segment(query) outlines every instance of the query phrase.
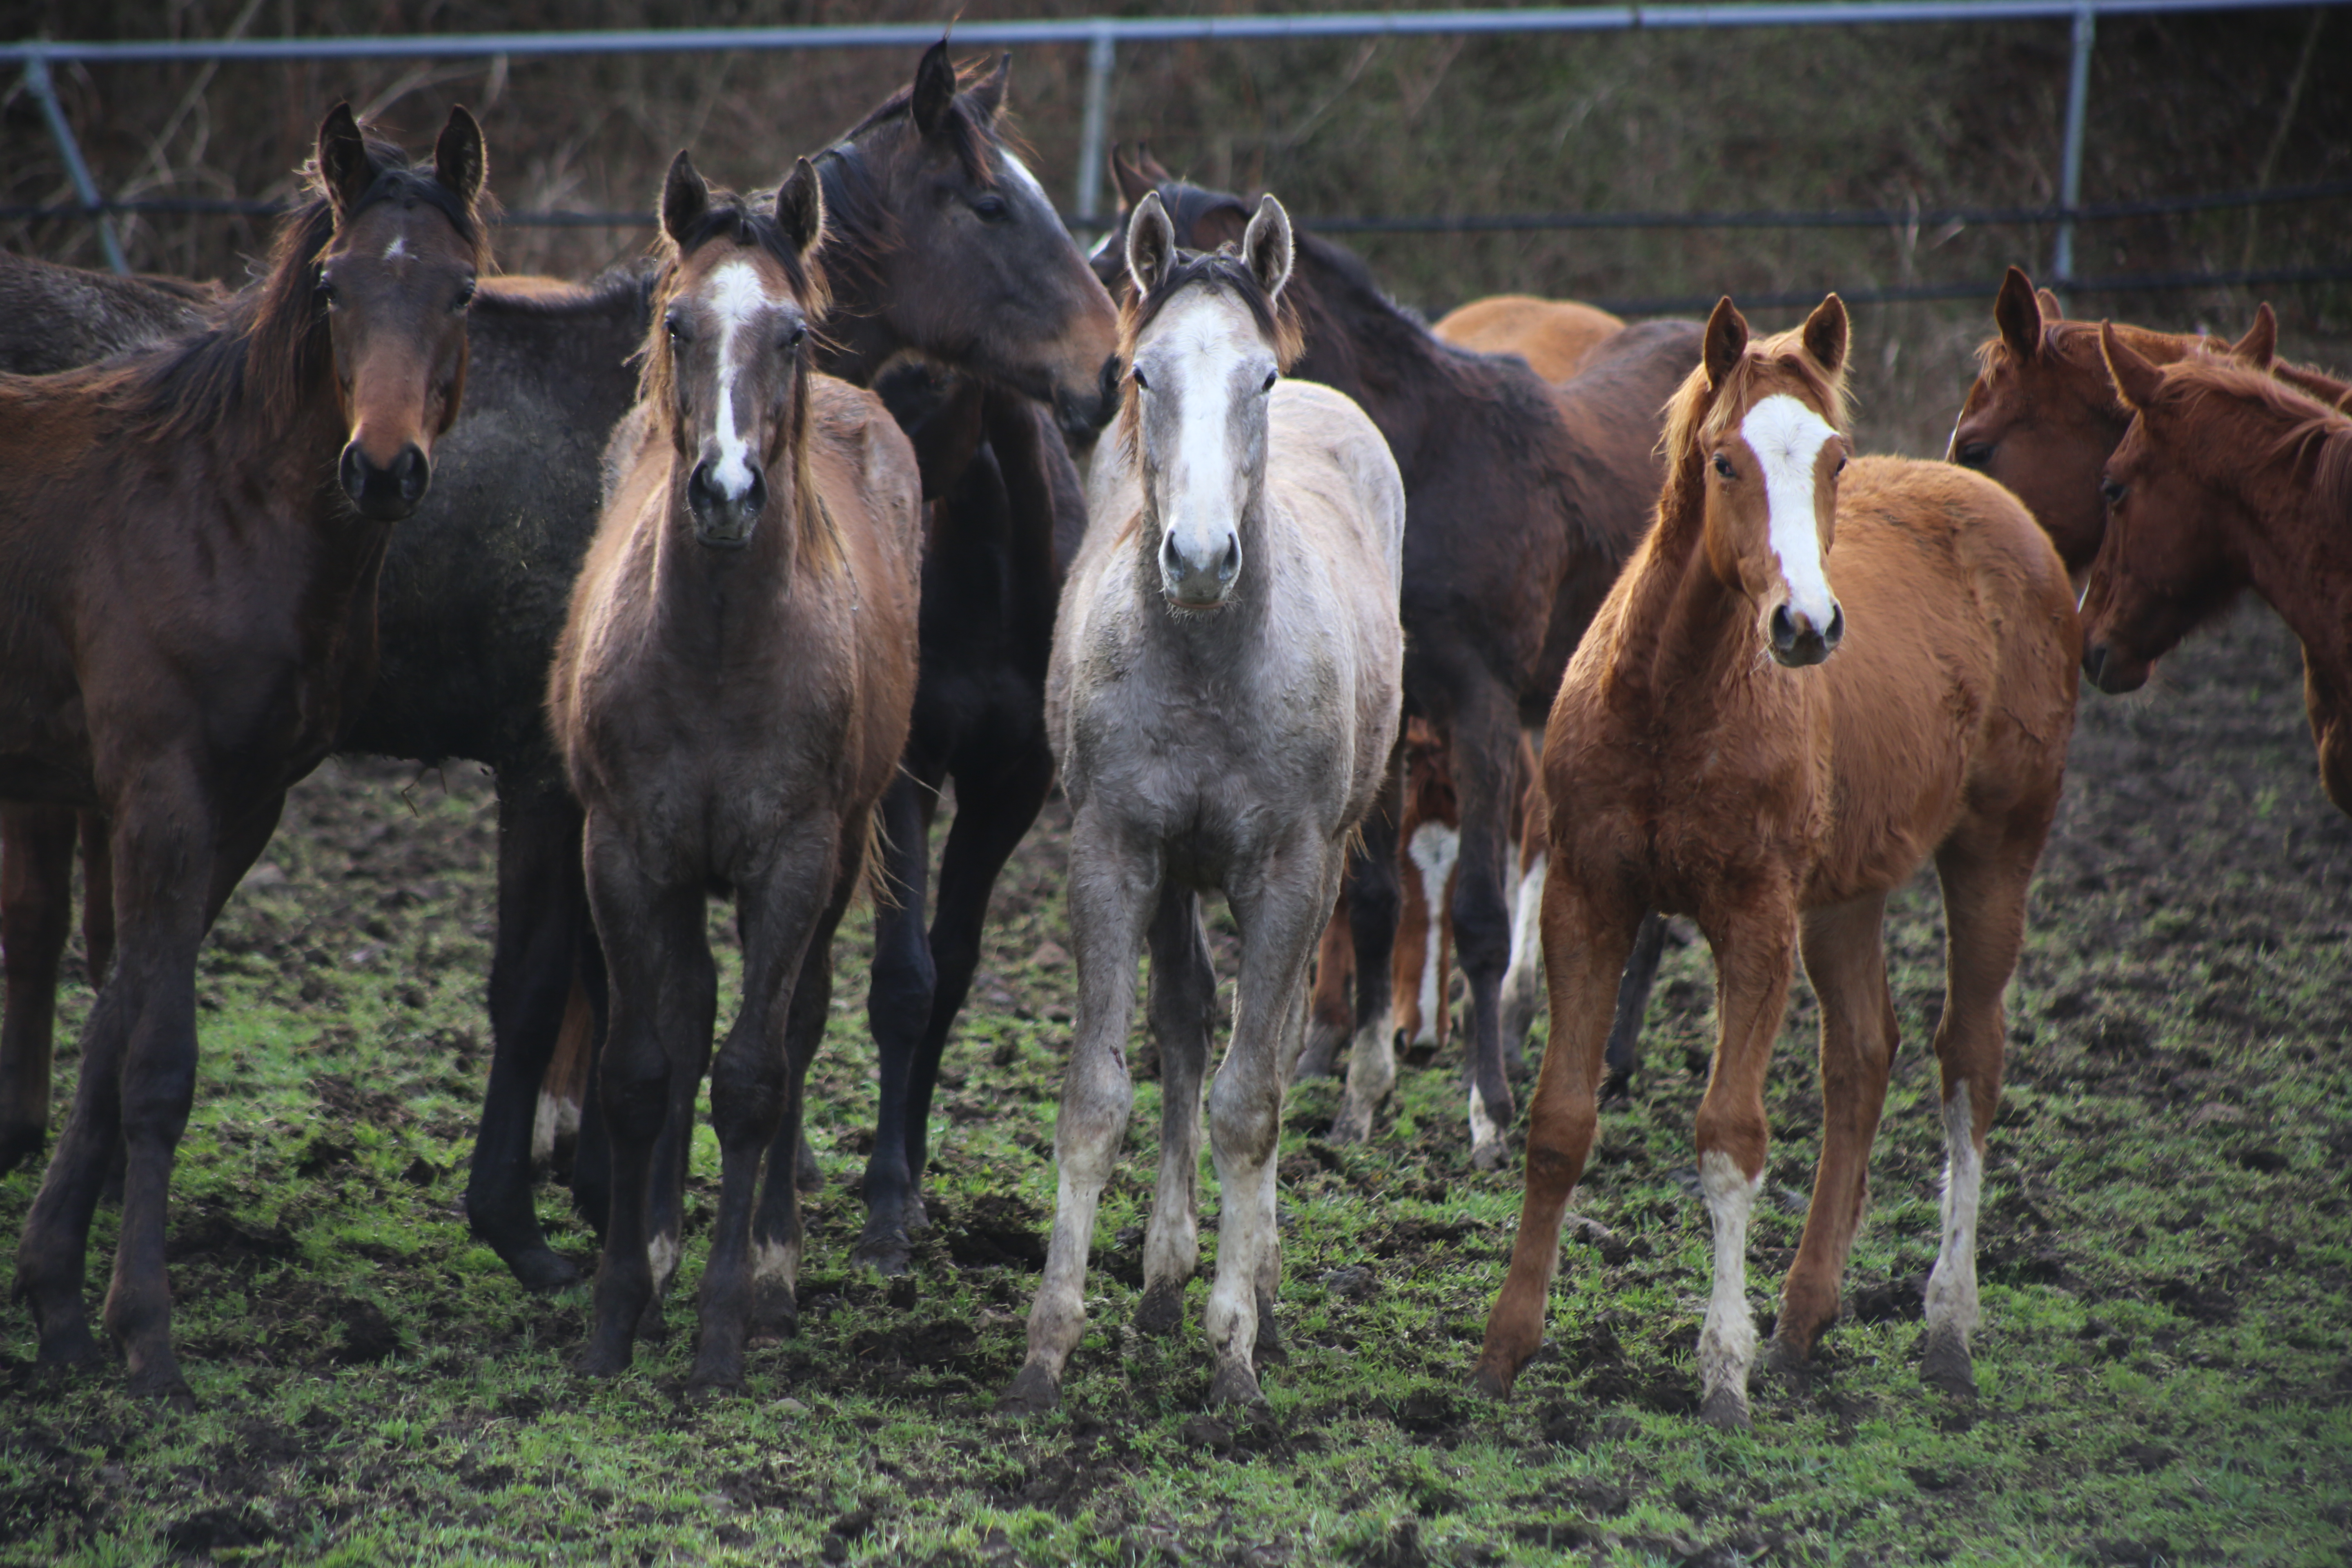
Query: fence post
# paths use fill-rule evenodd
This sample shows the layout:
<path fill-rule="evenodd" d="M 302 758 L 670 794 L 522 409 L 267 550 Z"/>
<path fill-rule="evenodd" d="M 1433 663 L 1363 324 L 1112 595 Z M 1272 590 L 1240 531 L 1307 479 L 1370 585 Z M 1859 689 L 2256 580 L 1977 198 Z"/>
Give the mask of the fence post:
<path fill-rule="evenodd" d="M 2066 214 L 2060 218 L 2053 253 L 2050 287 L 2060 291 L 2067 289 L 2074 275 L 2073 212 L 2079 203 L 2082 157 L 2090 61 L 2095 39 L 2095 14 L 2088 5 L 2078 6 L 2074 16 L 2070 81 L 2062 162 L 2061 205 Z"/>
<path fill-rule="evenodd" d="M 1093 225 L 1099 216 L 1099 193 L 1104 163 L 1108 89 L 1114 62 L 1114 38 L 1108 29 L 1095 32 L 1089 43 L 1075 205 L 1075 212 L 1081 226 Z"/>
<path fill-rule="evenodd" d="M 93 219 L 107 264 L 116 275 L 128 275 L 129 269 L 110 218 L 103 211 L 100 195 L 56 95 L 47 58 L 37 55 L 27 61 L 24 73 L 25 85 L 38 101 L 84 211 Z"/>

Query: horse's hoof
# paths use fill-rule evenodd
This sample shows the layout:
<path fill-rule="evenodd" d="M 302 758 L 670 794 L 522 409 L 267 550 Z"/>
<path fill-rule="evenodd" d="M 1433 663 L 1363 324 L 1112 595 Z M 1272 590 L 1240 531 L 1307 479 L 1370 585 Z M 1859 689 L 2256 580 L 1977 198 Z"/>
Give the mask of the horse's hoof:
<path fill-rule="evenodd" d="M 1746 1431 L 1753 1426 L 1745 1393 L 1734 1386 L 1725 1384 L 1707 1393 L 1701 1406 L 1700 1418 L 1708 1425 L 1726 1431 Z"/>
<path fill-rule="evenodd" d="M 21 1166 L 29 1167 L 37 1162 L 47 1146 L 47 1124 L 31 1125 L 18 1123 L 0 1130 L 0 1176 L 5 1176 Z"/>
<path fill-rule="evenodd" d="M 1246 1363 L 1229 1359 L 1220 1365 L 1213 1375 L 1208 1398 L 1213 1405 L 1249 1407 L 1264 1405 L 1266 1402 L 1255 1373 Z"/>
<path fill-rule="evenodd" d="M 797 1147 L 794 1166 L 794 1180 L 797 1190 L 804 1194 L 814 1194 L 822 1190 L 824 1184 L 823 1170 L 812 1148 L 803 1138 Z"/>
<path fill-rule="evenodd" d="M 911 1266 L 911 1244 L 904 1231 L 891 1230 L 863 1237 L 850 1255 L 849 1262 L 853 1269 L 870 1268 L 883 1278 L 896 1278 L 908 1274 Z"/>
<path fill-rule="evenodd" d="M 504 1256 L 504 1260 L 516 1279 L 527 1291 L 541 1295 L 553 1294 L 581 1284 L 585 1278 L 583 1270 L 571 1261 L 543 1244 Z"/>
<path fill-rule="evenodd" d="M 195 1395 L 175 1366 L 145 1374 L 134 1374 L 129 1381 L 129 1390 L 134 1396 L 150 1400 L 183 1414 L 194 1414 L 199 1407 Z"/>
<path fill-rule="evenodd" d="M 1058 1382 L 1041 1365 L 1034 1362 L 1025 1364 L 997 1404 L 998 1413 L 1019 1417 L 1047 1414 L 1058 1406 L 1059 1400 Z"/>
<path fill-rule="evenodd" d="M 576 1360 L 575 1369 L 580 1375 L 602 1379 L 613 1378 L 627 1371 L 632 1363 L 632 1352 L 629 1339 L 622 1335 L 617 1348 L 606 1342 L 607 1336 L 600 1335 Z"/>
<path fill-rule="evenodd" d="M 1814 1360 L 1810 1348 L 1777 1332 L 1765 1347 L 1763 1368 L 1767 1374 L 1798 1390 L 1809 1390 L 1824 1376 L 1823 1369 Z"/>
<path fill-rule="evenodd" d="M 1372 1114 L 1370 1110 L 1350 1100 L 1344 1103 L 1333 1121 L 1328 1141 L 1335 1144 L 1359 1143 L 1370 1140 Z"/>
<path fill-rule="evenodd" d="M 1133 1323 L 1138 1331 L 1160 1336 L 1171 1334 L 1181 1327 L 1183 1310 L 1183 1280 L 1160 1279 L 1150 1283 L 1134 1314 Z"/>
<path fill-rule="evenodd" d="M 1502 1169 L 1508 1163 L 1509 1152 L 1507 1143 L 1498 1139 L 1474 1145 L 1471 1157 L 1474 1168 L 1482 1173 L 1492 1173 Z"/>
<path fill-rule="evenodd" d="M 1947 1330 L 1930 1329 L 1923 1362 L 1922 1380 L 1955 1399 L 1973 1401 L 1977 1394 L 1971 1354 L 1961 1338 Z"/>
<path fill-rule="evenodd" d="M 1475 1366 L 1472 1376 L 1472 1386 L 1481 1394 L 1498 1402 L 1510 1400 L 1516 1381 L 1516 1369 L 1508 1367 L 1495 1358 L 1486 1357 Z"/>
<path fill-rule="evenodd" d="M 706 1347 L 698 1355 L 684 1387 L 689 1399 L 706 1403 L 741 1393 L 744 1375 L 744 1359 L 740 1347 L 724 1350 L 710 1349 L 706 1341 Z"/>
<path fill-rule="evenodd" d="M 39 1321 L 39 1313 L 35 1313 L 40 1336 L 36 1363 L 44 1367 L 60 1370 L 90 1368 L 105 1361 L 104 1352 L 85 1321 L 77 1318 L 59 1321 L 54 1327 Z"/>
<path fill-rule="evenodd" d="M 800 1330 L 795 1290 L 779 1279 L 755 1280 L 748 1321 L 748 1332 L 755 1343 L 794 1338 Z"/>
<path fill-rule="evenodd" d="M 1310 1022 L 1306 1032 L 1305 1044 L 1294 1066 L 1293 1081 L 1314 1078 L 1327 1078 L 1334 1075 L 1339 1052 L 1349 1037 L 1349 1029 L 1327 1024 Z"/>

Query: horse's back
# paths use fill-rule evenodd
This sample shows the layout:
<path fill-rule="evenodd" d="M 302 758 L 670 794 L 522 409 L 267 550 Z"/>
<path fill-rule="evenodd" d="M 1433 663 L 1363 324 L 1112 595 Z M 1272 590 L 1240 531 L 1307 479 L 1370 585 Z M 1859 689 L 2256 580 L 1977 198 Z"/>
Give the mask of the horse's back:
<path fill-rule="evenodd" d="M 1453 310 L 1432 326 L 1433 334 L 1446 342 L 1478 353 L 1517 354 L 1544 380 L 1557 382 L 1575 373 L 1591 352 L 1626 328 L 1622 318 L 1577 300 L 1557 300 L 1524 295 L 1502 295 L 1474 300 Z"/>

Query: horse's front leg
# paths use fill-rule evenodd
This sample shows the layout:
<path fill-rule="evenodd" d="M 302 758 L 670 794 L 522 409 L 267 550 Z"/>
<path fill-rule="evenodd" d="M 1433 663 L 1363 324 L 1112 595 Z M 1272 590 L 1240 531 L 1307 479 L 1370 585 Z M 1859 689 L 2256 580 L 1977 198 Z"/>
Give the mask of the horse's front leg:
<path fill-rule="evenodd" d="M 1136 843 L 1097 808 L 1083 809 L 1073 830 L 1067 905 L 1079 982 L 1075 1036 L 1056 1124 L 1057 1199 L 1045 1269 L 1028 1322 L 1028 1357 L 999 1406 L 1017 1415 L 1048 1411 L 1058 1403 L 1061 1375 L 1084 1331 L 1083 1285 L 1099 1194 L 1111 1171 L 1134 1097 L 1124 1049 L 1146 922 L 1155 905 L 1161 872 L 1157 844 Z"/>
<path fill-rule="evenodd" d="M 1508 830 L 1512 790 L 1517 781 L 1519 738 L 1516 711 L 1496 694 L 1491 700 L 1465 704 L 1455 714 L 1450 755 L 1459 804 L 1460 842 L 1453 900 L 1454 941 L 1469 992 L 1468 1104 L 1473 1163 L 1478 1170 L 1497 1170 L 1508 1157 L 1506 1138 L 1516 1110 L 1504 1068 L 1500 1016 L 1502 982 L 1510 959 L 1510 910 L 1504 889 L 1504 869 L 1510 847 Z"/>
<path fill-rule="evenodd" d="M 1198 895 L 1171 879 L 1163 882 L 1149 933 L 1150 965 L 1147 1015 L 1161 1061 L 1162 1105 L 1161 1152 L 1154 1200 L 1144 1247 L 1145 1293 L 1134 1315 L 1137 1329 L 1152 1333 L 1171 1333 L 1181 1324 L 1184 1289 L 1198 1263 L 1197 1182 L 1202 1121 L 1201 1090 L 1211 1050 L 1216 982 L 1201 922 Z"/>
<path fill-rule="evenodd" d="M 1398 863 L 1402 812 L 1402 740 L 1389 760 L 1381 796 L 1362 823 L 1348 864 L 1347 898 L 1354 951 L 1356 991 L 1356 1031 L 1350 1046 L 1345 1091 L 1329 1134 L 1334 1142 L 1360 1142 L 1370 1137 L 1373 1116 L 1393 1088 L 1397 1073 L 1393 1039 L 1392 961 L 1401 902 Z"/>
<path fill-rule="evenodd" d="M 831 815 L 805 819 L 781 836 L 758 875 L 735 878 L 744 952 L 742 1006 L 711 1068 L 711 1112 L 721 1159 L 721 1193 L 700 1295 L 700 1336 L 689 1387 L 728 1389 L 740 1384 L 758 1275 L 780 1287 L 790 1312 L 801 1240 L 793 1165 L 798 1141 L 797 1117 L 784 1137 L 795 1082 L 788 1022 L 799 1009 L 796 989 L 805 964 L 828 971 L 829 955 L 813 952 L 813 941 L 827 942 L 855 885 L 856 854 L 849 876 L 838 876 L 842 823 Z M 753 1225 L 763 1155 L 771 1167 L 769 1186 L 792 1205 L 780 1235 L 763 1243 L 754 1263 Z"/>
<path fill-rule="evenodd" d="M 1253 1359 L 1261 1339 L 1261 1315 L 1272 1315 L 1279 1278 L 1276 1169 L 1286 1077 L 1283 1050 L 1301 1001 L 1324 916 L 1336 895 L 1345 848 L 1316 842 L 1309 829 L 1228 891 L 1244 944 L 1232 1040 L 1210 1095 L 1211 1138 L 1222 1204 L 1216 1273 L 1205 1316 L 1213 1364 L 1212 1402 L 1246 1405 L 1263 1402 Z"/>
<path fill-rule="evenodd" d="M 910 1234 L 919 1207 L 914 1162 L 908 1148 L 909 1088 L 932 1009 L 938 973 L 924 928 L 929 853 L 929 815 L 923 808 L 929 785 L 901 769 L 882 797 L 883 894 L 877 900 L 873 923 L 874 952 L 867 1005 L 869 1027 L 877 1046 L 878 1090 L 875 1135 L 862 1185 L 868 1217 L 850 1260 L 854 1268 L 871 1267 L 887 1277 L 906 1273 L 911 1259 Z"/>
<path fill-rule="evenodd" d="M 1792 978 L 1796 925 L 1792 888 L 1765 883 L 1748 888 L 1741 903 L 1700 913 L 1717 960 L 1719 1036 L 1712 1072 L 1696 1120 L 1700 1184 L 1713 1225 L 1714 1284 L 1697 1349 L 1702 1387 L 1702 1418 L 1719 1427 L 1749 1426 L 1747 1384 L 1758 1337 L 1746 1293 L 1747 1236 L 1755 1197 L 1761 1185 L 1769 1142 L 1762 1088 Z"/>
<path fill-rule="evenodd" d="M 704 1059 L 715 1011 L 715 971 L 707 942 L 704 883 L 700 876 L 672 876 L 642 862 L 625 830 L 605 825 L 593 809 L 587 821 L 585 852 L 588 889 L 609 970 L 609 1028 L 598 1068 L 596 1097 L 610 1150 L 612 1187 L 603 1249 L 593 1290 L 592 1335 L 579 1365 L 589 1375 L 610 1376 L 630 1366 L 635 1329 L 655 1297 L 656 1268 L 649 1215 L 655 1152 L 671 1113 L 673 1077 Z"/>
<path fill-rule="evenodd" d="M 1639 919 L 1639 910 L 1555 871 L 1546 883 L 1541 911 L 1546 979 L 1552 1023 L 1549 1046 L 1542 1058 L 1529 1113 L 1523 1203 L 1507 1277 L 1489 1316 L 1483 1348 L 1473 1372 L 1476 1387 L 1495 1397 L 1507 1397 L 1520 1370 L 1540 1346 L 1549 1288 L 1559 1264 L 1559 1233 L 1570 1197 L 1585 1166 L 1597 1131 L 1598 1089 L 1616 979 Z"/>
<path fill-rule="evenodd" d="M 532 1142 L 542 1084 L 566 1016 L 582 943 L 589 924 L 581 848 L 581 811 L 561 781 L 517 764 L 499 773 L 496 942 L 488 988 L 493 1055 L 464 1198 L 471 1233 L 492 1248 L 526 1289 L 547 1292 L 577 1282 L 580 1270 L 549 1247 L 539 1222 L 531 1184 Z"/>
<path fill-rule="evenodd" d="M 29 1162 L 46 1143 L 48 1121 L 57 984 L 71 921 L 71 868 L 77 817 L 68 807 L 0 805 L 0 973 L 5 973 L 5 1004 L 0 1004 L 0 1174 Z"/>

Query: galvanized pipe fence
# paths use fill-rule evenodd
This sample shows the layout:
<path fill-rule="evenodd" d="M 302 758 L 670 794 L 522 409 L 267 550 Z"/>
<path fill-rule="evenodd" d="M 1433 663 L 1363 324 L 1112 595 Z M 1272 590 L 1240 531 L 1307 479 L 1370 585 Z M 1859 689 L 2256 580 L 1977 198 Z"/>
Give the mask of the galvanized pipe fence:
<path fill-rule="evenodd" d="M 2352 195 L 2352 182 L 2088 206 L 2079 200 L 2090 65 L 2098 18 L 2342 6 L 2351 0 L 1770 0 L 1754 5 L 1698 3 L 1420 12 L 967 22 L 955 25 L 957 43 L 992 47 L 1087 45 L 1079 157 L 1069 221 L 1080 230 L 1101 226 L 1108 93 L 1118 47 L 1152 43 L 1559 33 L 2070 20 L 2072 33 L 2058 204 L 2039 208 L 1741 213 L 1573 213 L 1306 219 L 1317 231 L 1468 233 L 1573 228 L 1880 226 L 1904 223 L 2055 224 L 2050 281 L 2057 289 L 2154 289 L 2352 278 L 2352 268 L 2297 268 L 2091 279 L 2074 275 L 2074 239 L 2077 223 L 2220 206 L 2252 206 Z M 390 37 L 153 40 L 112 43 L 35 40 L 0 45 L 0 64 L 17 65 L 58 147 L 78 200 L 71 207 L 0 209 L 0 217 L 86 216 L 95 226 L 109 266 L 126 271 L 112 214 L 272 213 L 272 204 L 222 201 L 109 201 L 99 192 L 54 89 L 54 65 L 463 58 L 927 47 L 940 35 L 931 25 L 880 25 L 411 36 Z M 638 226 L 652 221 L 640 214 L 550 212 L 505 214 L 507 224 L 565 226 Z M 1930 285 L 1870 291 L 1888 300 L 1948 297 L 1957 289 Z M 1673 310 L 1684 301 L 1619 301 L 1624 305 Z"/>

